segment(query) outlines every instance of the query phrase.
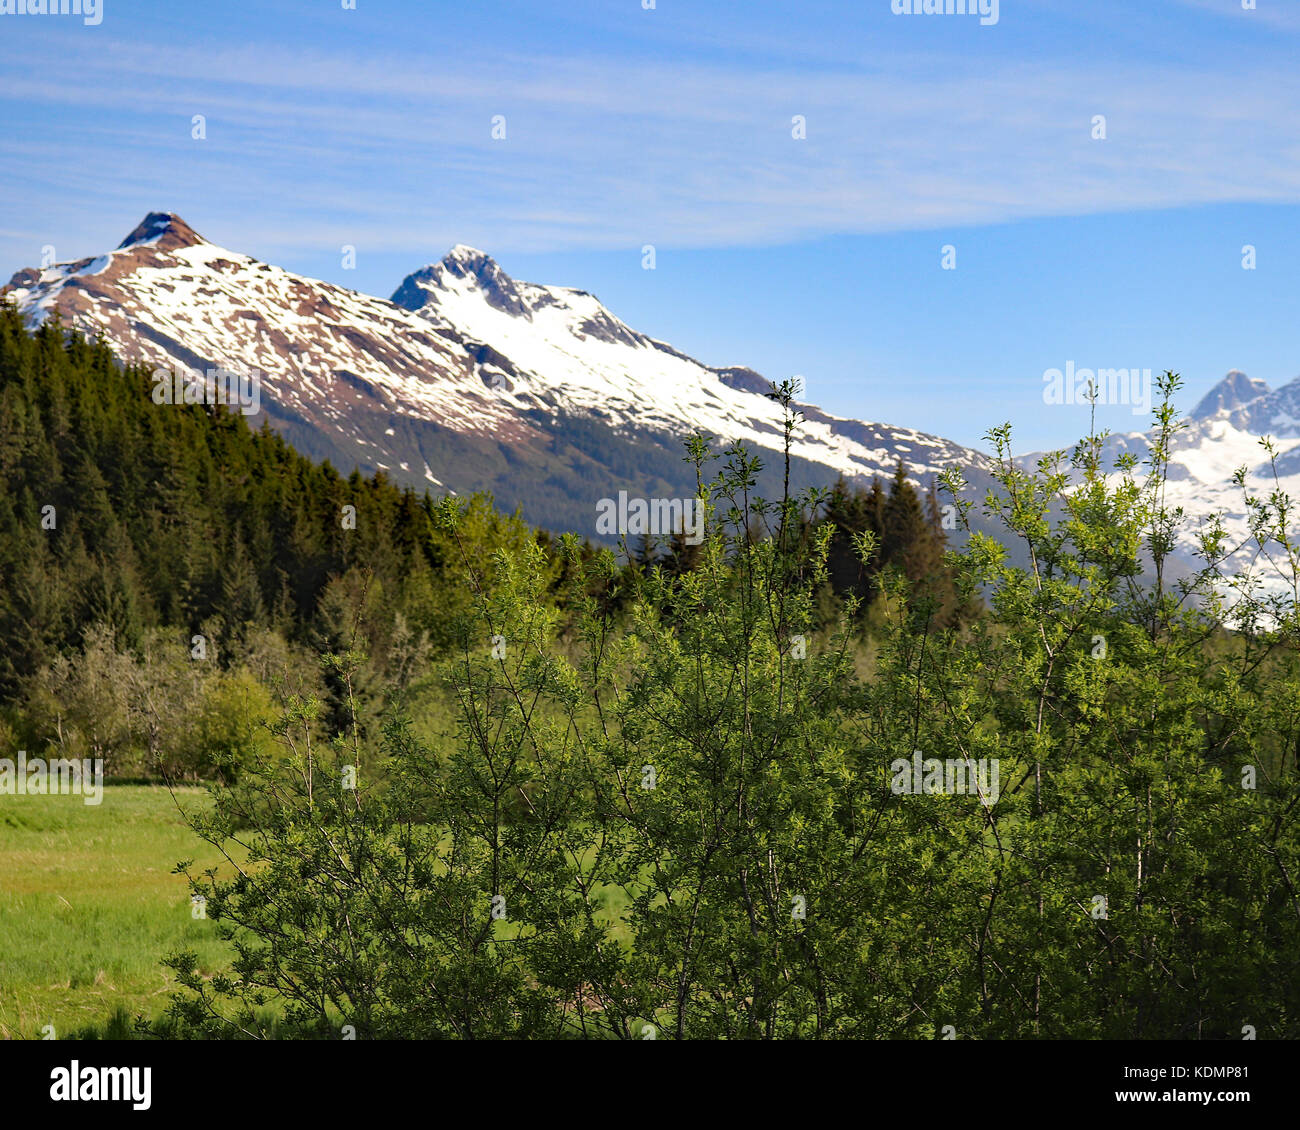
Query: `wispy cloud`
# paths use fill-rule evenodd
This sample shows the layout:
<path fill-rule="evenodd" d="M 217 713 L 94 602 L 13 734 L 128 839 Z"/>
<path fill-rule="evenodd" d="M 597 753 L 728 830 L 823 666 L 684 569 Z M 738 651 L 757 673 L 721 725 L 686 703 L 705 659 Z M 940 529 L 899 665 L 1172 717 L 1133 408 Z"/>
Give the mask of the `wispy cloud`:
<path fill-rule="evenodd" d="M 1295 202 L 1300 194 L 1300 78 L 1284 68 L 1257 69 L 1233 58 L 1147 65 L 1070 55 L 1020 60 L 970 53 L 882 51 L 866 66 L 860 44 L 820 66 L 564 54 L 384 53 L 255 45 L 201 48 L 81 36 L 62 44 L 57 75 L 37 51 L 0 59 L 6 115 L 28 128 L 0 133 L 0 189 L 24 199 L 31 240 L 56 234 L 88 251 L 104 245 L 103 224 L 128 225 L 147 207 L 174 207 L 212 237 L 268 256 L 348 241 L 376 250 L 436 249 L 461 239 L 509 249 L 751 245 L 840 233 L 987 223 L 1013 218 L 1225 202 Z M 207 140 L 190 139 L 191 115 L 207 116 Z M 1097 113 L 1107 118 L 1107 141 L 1092 140 L 1091 121 Z M 491 118 L 505 115 L 506 140 L 491 139 Z M 790 135 L 796 113 L 807 119 L 807 139 Z M 0 253 L 16 255 L 13 235 L 0 237 Z M 1215 0 L 1179 0 L 1184 5 L 1213 9 Z"/>

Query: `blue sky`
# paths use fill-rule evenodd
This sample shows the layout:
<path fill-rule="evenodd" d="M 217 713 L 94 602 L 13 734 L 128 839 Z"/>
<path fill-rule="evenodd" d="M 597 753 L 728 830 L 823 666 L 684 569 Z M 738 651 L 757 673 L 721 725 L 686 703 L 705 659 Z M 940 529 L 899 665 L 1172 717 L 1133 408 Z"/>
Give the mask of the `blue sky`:
<path fill-rule="evenodd" d="M 968 16 L 893 15 L 890 0 L 745 2 L 514 0 L 475 3 L 355 1 L 184 4 L 102 0 L 102 23 L 88 27 L 77 16 L 0 16 L 0 275 L 38 262 L 44 244 L 68 260 L 113 247 L 148 210 L 176 211 L 210 240 L 299 272 L 387 296 L 406 274 L 461 242 L 484 248 L 516 277 L 589 289 L 627 322 L 712 364 L 746 364 L 773 378 L 801 374 L 810 399 L 838 413 L 926 429 L 977 446 L 985 429 L 1010 418 L 1023 449 L 1069 444 L 1086 426 L 1086 409 L 1042 404 L 1043 371 L 1075 365 L 1181 370 L 1187 407 L 1233 366 L 1276 385 L 1300 375 L 1300 4 L 1295 0 L 1119 0 L 1001 0 L 994 26 Z M 1123 406 L 1101 412 L 1104 425 L 1128 431 L 1144 419 Z M 356 269 L 342 269 L 341 245 L 357 247 Z M 655 245 L 656 270 L 642 270 L 642 245 Z M 192 115 L 206 116 L 206 139 L 192 139 Z M 1256 247 L 1257 270 L 1241 269 L 1245 244 Z M 956 270 L 941 269 L 943 246 L 956 248 Z M 1093 116 L 1106 116 L 1106 140 L 1093 139 Z M 492 138 L 493 116 L 505 116 L 505 139 Z M 805 118 L 806 138 L 792 137 L 793 116 Z"/>

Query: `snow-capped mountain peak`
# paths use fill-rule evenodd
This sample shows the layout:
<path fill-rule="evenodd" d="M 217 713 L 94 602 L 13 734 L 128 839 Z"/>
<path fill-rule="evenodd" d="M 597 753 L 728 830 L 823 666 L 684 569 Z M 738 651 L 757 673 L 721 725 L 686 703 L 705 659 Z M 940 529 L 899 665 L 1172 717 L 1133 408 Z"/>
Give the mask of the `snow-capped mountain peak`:
<path fill-rule="evenodd" d="M 495 261 L 485 252 L 477 248 L 464 244 L 455 244 L 441 262 L 448 267 L 460 264 L 470 270 L 475 271 L 483 267 L 496 268 Z"/>
<path fill-rule="evenodd" d="M 1212 388 L 1190 413 L 1190 418 L 1198 420 L 1211 418 L 1234 410 L 1269 393 L 1270 389 L 1265 381 L 1247 376 L 1244 372 L 1234 369 Z"/>
<path fill-rule="evenodd" d="M 1168 474 L 1162 499 L 1170 508 L 1181 507 L 1195 529 L 1213 514 L 1219 515 L 1233 545 L 1239 547 L 1227 563 L 1230 570 L 1258 569 L 1266 588 L 1279 580 L 1270 569 L 1260 566 L 1260 552 L 1251 535 L 1250 515 L 1234 476 L 1238 468 L 1246 468 L 1246 491 L 1257 498 L 1266 498 L 1276 486 L 1300 502 L 1300 377 L 1272 390 L 1267 383 L 1235 369 L 1228 372 L 1181 421 L 1170 442 Z M 1149 460 L 1155 438 L 1154 431 L 1110 434 L 1106 440 L 1104 461 L 1111 466 L 1122 453 L 1134 454 L 1144 461 Z M 1178 552 L 1186 564 L 1194 564 L 1195 537 L 1187 530 Z M 1270 459 L 1260 440 L 1270 436 L 1276 453 L 1276 464 Z M 1031 466 L 1037 457 L 1029 455 L 1023 461 Z"/>
<path fill-rule="evenodd" d="M 118 251 L 141 246 L 152 246 L 163 251 L 170 251 L 207 242 L 176 214 L 163 212 L 149 212 L 141 222 L 118 246 Z"/>
<path fill-rule="evenodd" d="M 440 294 L 474 296 L 506 314 L 516 317 L 531 318 L 531 308 L 520 286 L 486 252 L 458 243 L 438 262 L 431 264 L 408 276 L 392 296 L 393 303 L 416 312 L 430 305 L 431 299 Z"/>
<path fill-rule="evenodd" d="M 346 469 L 381 470 L 406 483 L 465 492 L 486 488 L 539 524 L 591 533 L 595 501 L 625 488 L 648 497 L 679 497 L 694 490 L 694 473 L 683 462 L 685 436 L 704 431 L 721 446 L 740 439 L 772 469 L 780 464 L 782 420 L 761 376 L 739 367 L 715 369 L 629 327 L 586 291 L 513 280 L 487 253 L 463 244 L 406 278 L 389 301 L 298 275 L 208 242 L 173 212 L 150 212 L 116 249 L 98 257 L 16 272 L 6 289 L 31 326 L 54 314 L 90 337 L 102 333 L 123 359 L 157 367 L 220 368 L 259 375 L 262 409 L 300 450 Z M 829 485 L 839 475 L 857 479 L 890 473 L 901 458 L 919 480 L 955 463 L 978 474 L 989 462 L 976 452 L 920 431 L 844 419 L 803 404 L 805 418 L 792 449 L 792 484 Z"/>

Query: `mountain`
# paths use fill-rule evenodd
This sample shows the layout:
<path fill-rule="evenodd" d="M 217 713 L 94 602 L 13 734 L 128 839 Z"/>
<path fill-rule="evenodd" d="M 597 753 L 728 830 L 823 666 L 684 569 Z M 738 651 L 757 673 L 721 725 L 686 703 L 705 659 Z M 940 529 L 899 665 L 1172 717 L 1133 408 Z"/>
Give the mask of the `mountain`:
<path fill-rule="evenodd" d="M 1239 466 L 1247 469 L 1246 485 L 1254 496 L 1263 499 L 1277 486 L 1300 502 L 1300 376 L 1277 389 L 1233 369 L 1185 416 L 1171 442 L 1171 456 L 1165 500 L 1170 507 L 1183 507 L 1194 531 L 1212 514 L 1220 514 L 1235 551 L 1226 565 L 1231 572 L 1254 566 L 1265 586 L 1276 590 L 1283 580 L 1270 569 L 1251 540 L 1247 510 L 1242 491 L 1232 479 Z M 1150 456 L 1154 432 L 1117 433 L 1108 437 L 1102 451 L 1108 466 L 1122 453 L 1131 453 L 1144 460 Z M 1259 440 L 1266 435 L 1272 439 L 1278 453 L 1276 485 L 1268 457 Z M 1192 540 L 1179 545 L 1178 556 L 1186 565 L 1198 565 Z M 1035 463 L 1038 453 L 1024 457 L 1026 466 Z"/>
<path fill-rule="evenodd" d="M 1231 370 L 1198 404 L 1190 414 L 1190 418 L 1196 420 L 1208 420 L 1233 411 L 1266 395 L 1269 391 L 1267 383 L 1258 379 L 1250 378 L 1240 370 Z"/>
<path fill-rule="evenodd" d="M 261 410 L 298 450 L 343 469 L 382 470 L 399 483 L 464 493 L 483 488 L 539 525 L 594 535 L 595 503 L 624 489 L 636 497 L 681 497 L 694 493 L 694 471 L 683 461 L 685 436 L 698 431 L 758 448 L 767 466 L 758 488 L 770 497 L 779 487 L 780 415 L 761 376 L 743 367 L 712 368 L 625 325 L 587 291 L 515 281 L 485 252 L 459 245 L 438 261 L 406 277 L 388 301 L 289 272 L 210 243 L 173 213 L 150 213 L 114 250 L 102 256 L 15 273 L 6 289 L 30 326 L 54 315 L 88 335 L 102 334 L 124 360 L 258 375 Z M 841 418 L 804 404 L 790 476 L 795 488 L 890 473 L 900 457 L 920 483 L 951 464 L 961 465 L 978 491 L 988 482 L 989 461 L 979 453 L 920 431 Z"/>

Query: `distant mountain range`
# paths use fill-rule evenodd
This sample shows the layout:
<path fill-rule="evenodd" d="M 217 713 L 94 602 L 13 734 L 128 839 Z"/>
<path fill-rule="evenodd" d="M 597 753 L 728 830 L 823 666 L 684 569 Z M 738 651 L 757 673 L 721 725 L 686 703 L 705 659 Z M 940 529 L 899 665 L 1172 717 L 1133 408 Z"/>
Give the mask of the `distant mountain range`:
<path fill-rule="evenodd" d="M 762 376 L 744 367 L 710 367 L 627 326 L 586 291 L 514 281 L 486 254 L 464 245 L 406 277 L 388 301 L 295 274 L 209 243 L 173 213 L 150 213 L 112 252 L 78 261 L 16 272 L 7 289 L 31 326 L 55 314 L 87 335 L 102 334 L 124 361 L 259 374 L 262 411 L 298 450 L 343 469 L 382 470 L 396 481 L 441 492 L 487 489 L 508 509 L 519 505 L 532 523 L 595 537 L 596 504 L 622 490 L 641 498 L 692 495 L 695 474 L 683 460 L 685 436 L 701 430 L 723 443 L 743 439 L 768 465 L 759 487 L 769 498 L 780 490 L 781 417 Z M 795 488 L 890 474 L 902 458 L 915 481 L 926 484 L 943 467 L 958 464 L 981 493 L 991 464 L 983 454 L 921 431 L 837 417 L 805 404 L 791 468 Z"/>
<path fill-rule="evenodd" d="M 1246 483 L 1252 494 L 1263 499 L 1274 489 L 1273 470 L 1259 439 L 1269 436 L 1277 450 L 1277 486 L 1300 504 L 1300 376 L 1275 390 L 1237 370 L 1230 371 L 1188 414 L 1172 442 L 1166 501 L 1170 507 L 1181 506 L 1195 522 L 1214 512 L 1222 515 L 1226 531 L 1235 544 L 1245 545 L 1229 563 L 1237 571 L 1254 564 L 1263 583 L 1275 589 L 1281 581 L 1259 557 L 1259 548 L 1250 542 L 1248 518 L 1242 490 L 1232 480 L 1237 467 L 1247 467 Z M 1126 451 L 1144 459 L 1150 455 L 1153 432 L 1132 432 L 1109 436 L 1104 451 L 1108 463 Z M 1183 546 L 1183 555 L 1190 561 L 1189 546 Z"/>
<path fill-rule="evenodd" d="M 711 367 L 629 327 L 586 291 L 516 281 L 484 252 L 458 244 L 441 260 L 406 276 L 389 301 L 297 275 L 209 243 L 173 213 L 151 213 L 112 251 L 94 258 L 16 272 L 6 289 L 32 326 L 55 314 L 87 335 L 103 334 L 121 358 L 157 366 L 256 372 L 261 382 L 261 410 L 298 450 L 344 470 L 383 471 L 400 484 L 464 494 L 483 488 L 537 525 L 599 538 L 595 516 L 602 497 L 680 498 L 694 492 L 693 472 L 683 459 L 685 437 L 699 430 L 716 437 L 715 449 L 740 438 L 765 460 L 759 491 L 772 498 L 780 487 L 781 418 L 765 379 L 746 367 Z M 1231 479 L 1237 465 L 1248 465 L 1257 490 L 1268 483 L 1258 436 L 1269 433 L 1278 442 L 1283 487 L 1300 499 L 1300 378 L 1276 390 L 1233 370 L 1200 402 L 1175 444 L 1168 499 L 1197 518 L 1218 509 L 1239 541 L 1247 537 L 1246 510 Z M 915 429 L 841 418 L 805 403 L 791 463 L 794 488 L 890 475 L 900 458 L 920 485 L 950 465 L 961 466 L 977 499 L 990 483 L 991 461 L 980 452 Z M 1150 434 L 1137 431 L 1110 437 L 1108 454 L 1148 454 Z"/>

